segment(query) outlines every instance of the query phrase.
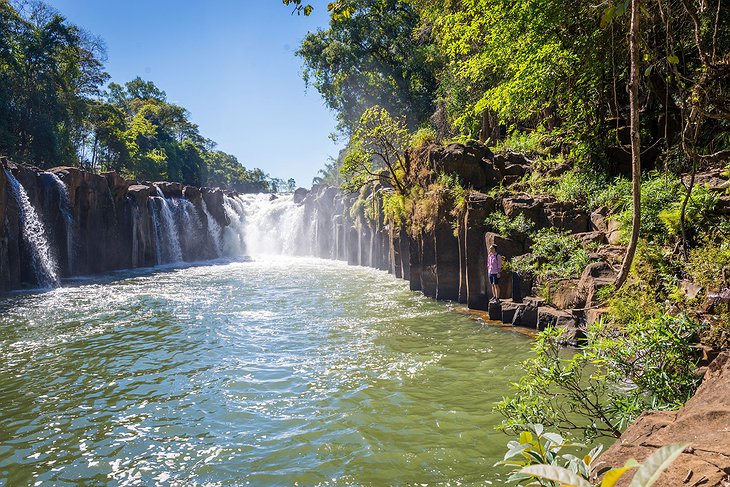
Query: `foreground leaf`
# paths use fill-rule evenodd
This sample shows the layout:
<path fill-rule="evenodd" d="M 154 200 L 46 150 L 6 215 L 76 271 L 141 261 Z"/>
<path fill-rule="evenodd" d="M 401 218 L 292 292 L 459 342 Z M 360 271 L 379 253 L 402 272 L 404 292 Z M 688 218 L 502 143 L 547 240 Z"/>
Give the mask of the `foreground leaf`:
<path fill-rule="evenodd" d="M 591 487 L 591 485 L 584 479 L 572 472 L 562 467 L 547 465 L 534 465 L 523 468 L 519 473 L 555 481 L 560 482 L 564 485 L 575 487 Z"/>

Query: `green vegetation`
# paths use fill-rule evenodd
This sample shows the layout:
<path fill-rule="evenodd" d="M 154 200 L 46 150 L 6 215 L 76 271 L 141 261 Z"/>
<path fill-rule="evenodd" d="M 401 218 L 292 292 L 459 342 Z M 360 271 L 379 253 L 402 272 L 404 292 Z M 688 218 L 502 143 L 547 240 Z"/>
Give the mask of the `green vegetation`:
<path fill-rule="evenodd" d="M 569 443 L 559 434 L 544 431 L 543 425 L 534 424 L 525 426 L 519 437 L 519 441 L 510 441 L 504 461 L 498 464 L 515 467 L 507 481 L 523 485 L 537 485 L 547 487 L 563 486 L 584 487 L 612 487 L 627 473 L 636 469 L 630 487 L 651 487 L 668 467 L 685 449 L 686 445 L 668 445 L 659 449 L 646 460 L 643 465 L 631 458 L 621 467 L 608 467 L 602 464 L 600 457 L 602 446 L 595 447 L 587 454 L 581 457 L 571 454 L 559 454 L 564 450 L 584 446 Z"/>
<path fill-rule="evenodd" d="M 590 260 L 579 240 L 569 234 L 554 228 L 539 229 L 531 238 L 533 242 L 529 253 L 513 259 L 513 270 L 520 273 L 533 275 L 542 279 L 578 277 Z"/>
<path fill-rule="evenodd" d="M 522 364 L 526 374 L 514 386 L 514 395 L 501 401 L 496 408 L 505 416 L 504 429 L 514 430 L 525 424 L 538 423 L 563 431 L 582 431 L 585 437 L 590 438 L 601 435 L 616 436 L 645 409 L 673 409 L 684 403 L 694 391 L 698 383 L 694 368 L 699 358 L 694 344 L 700 331 L 699 325 L 686 317 L 661 314 L 649 319 L 635 320 L 625 325 L 619 326 L 613 323 L 600 321 L 588 327 L 587 338 L 583 347 L 573 354 L 562 351 L 560 344 L 565 330 L 550 328 L 540 334 L 534 348 L 535 356 Z"/>
<path fill-rule="evenodd" d="M 222 186 L 240 191 L 274 191 L 285 189 L 287 183 L 270 177 L 259 169 L 247 170 L 232 155 L 215 150 L 215 143 L 201 135 L 186 109 L 168 102 L 165 93 L 151 82 L 137 78 L 122 85 L 111 83 L 104 89 L 109 77 L 103 66 L 103 43 L 70 23 L 52 9 L 39 2 L 14 2 L 0 0 L 0 93 L 0 153 L 19 163 L 28 163 L 43 168 L 61 165 L 79 166 L 94 172 L 115 170 L 130 179 L 151 180 L 172 180 L 194 185 Z"/>

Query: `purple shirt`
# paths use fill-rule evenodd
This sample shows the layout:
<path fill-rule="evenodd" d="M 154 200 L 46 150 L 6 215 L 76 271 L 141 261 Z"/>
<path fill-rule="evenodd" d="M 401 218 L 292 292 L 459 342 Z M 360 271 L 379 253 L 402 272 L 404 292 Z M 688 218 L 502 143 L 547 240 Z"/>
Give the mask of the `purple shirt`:
<path fill-rule="evenodd" d="M 489 253 L 488 256 L 488 274 L 497 274 L 501 271 L 502 265 L 502 259 L 501 255 L 497 254 L 493 254 Z"/>

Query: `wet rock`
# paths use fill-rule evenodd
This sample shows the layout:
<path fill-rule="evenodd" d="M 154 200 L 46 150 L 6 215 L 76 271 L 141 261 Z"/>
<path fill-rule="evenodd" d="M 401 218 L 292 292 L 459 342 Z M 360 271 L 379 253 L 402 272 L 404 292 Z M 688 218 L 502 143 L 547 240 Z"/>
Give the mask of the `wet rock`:
<path fill-rule="evenodd" d="M 489 319 L 493 321 L 502 321 L 502 306 L 500 302 L 491 301 L 488 306 Z"/>

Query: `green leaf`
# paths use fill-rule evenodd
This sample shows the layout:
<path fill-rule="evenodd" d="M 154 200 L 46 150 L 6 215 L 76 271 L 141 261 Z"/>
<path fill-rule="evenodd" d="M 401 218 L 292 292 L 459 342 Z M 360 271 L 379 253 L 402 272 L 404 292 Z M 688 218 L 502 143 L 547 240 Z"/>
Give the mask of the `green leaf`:
<path fill-rule="evenodd" d="M 520 443 L 523 444 L 532 444 L 533 442 L 533 437 L 531 433 L 526 431 L 523 431 L 520 435 Z"/>
<path fill-rule="evenodd" d="M 608 26 L 616 16 L 616 7 L 612 6 L 607 8 L 601 18 L 600 23 L 600 28 L 604 28 Z"/>
<path fill-rule="evenodd" d="M 561 467 L 546 465 L 532 465 L 522 469 L 519 473 L 524 474 L 559 482 L 567 486 L 578 487 L 592 487 L 587 481 L 571 471 Z"/>
<path fill-rule="evenodd" d="M 664 470 L 680 455 L 687 445 L 668 445 L 654 452 L 643 464 L 635 474 L 629 487 L 651 487 L 658 479 Z"/>
<path fill-rule="evenodd" d="M 679 58 L 675 55 L 670 55 L 667 57 L 667 61 L 671 64 L 678 64 L 679 62 Z"/>

